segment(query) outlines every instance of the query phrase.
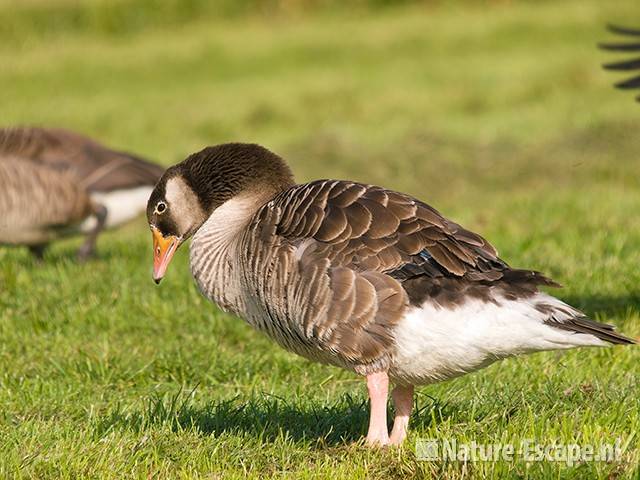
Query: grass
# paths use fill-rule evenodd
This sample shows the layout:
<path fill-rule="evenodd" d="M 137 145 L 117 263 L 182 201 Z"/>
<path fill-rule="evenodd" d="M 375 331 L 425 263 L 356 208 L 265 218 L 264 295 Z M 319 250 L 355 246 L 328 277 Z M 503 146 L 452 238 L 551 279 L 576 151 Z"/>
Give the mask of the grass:
<path fill-rule="evenodd" d="M 353 178 L 410 192 L 467 226 L 486 235 L 512 265 L 542 270 L 567 286 L 557 294 L 597 319 L 612 323 L 629 336 L 640 336 L 640 215 L 638 109 L 630 95 L 611 89 L 612 76 L 599 69 L 606 56 L 595 49 L 606 21 L 632 23 L 635 2 L 422 3 L 395 8 L 322 9 L 277 10 L 277 14 L 218 15 L 210 9 L 172 22 L 172 2 L 153 17 L 112 29 L 98 14 L 112 11 L 100 2 L 60 2 L 60 16 L 77 20 L 44 29 L 39 24 L 58 12 L 51 2 L 25 2 L 25 11 L 1 2 L 0 95 L 4 122 L 68 126 L 169 165 L 207 144 L 233 140 L 258 141 L 288 157 L 300 181 L 321 177 Z M 189 277 L 186 250 L 180 252 L 161 288 L 150 280 L 150 236 L 143 220 L 100 237 L 98 258 L 82 266 L 72 259 L 79 239 L 58 243 L 39 265 L 22 249 L 0 249 L 0 478 L 475 478 L 639 478 L 640 391 L 637 374 L 640 351 L 633 347 L 538 354 L 504 361 L 475 374 L 419 389 L 410 439 L 403 449 L 370 450 L 357 443 L 366 430 L 367 404 L 362 380 L 347 372 L 310 363 L 287 353 L 201 297 Z M 425 462 L 416 460 L 414 445 L 417 438 L 456 439 L 460 443 L 517 443 L 528 437 L 543 443 L 604 444 L 622 438 L 624 451 L 620 460 L 569 465 L 551 462 Z"/>

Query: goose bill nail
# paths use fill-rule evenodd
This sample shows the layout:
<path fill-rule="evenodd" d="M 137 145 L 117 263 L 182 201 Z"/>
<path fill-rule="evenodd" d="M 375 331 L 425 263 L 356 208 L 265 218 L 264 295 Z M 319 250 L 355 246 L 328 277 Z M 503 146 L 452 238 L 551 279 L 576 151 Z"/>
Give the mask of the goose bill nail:
<path fill-rule="evenodd" d="M 179 245 L 179 238 L 175 236 L 164 237 L 160 231 L 156 228 L 152 226 L 153 243 L 154 259 L 153 278 L 156 283 L 160 282 L 164 276 L 173 256 Z"/>

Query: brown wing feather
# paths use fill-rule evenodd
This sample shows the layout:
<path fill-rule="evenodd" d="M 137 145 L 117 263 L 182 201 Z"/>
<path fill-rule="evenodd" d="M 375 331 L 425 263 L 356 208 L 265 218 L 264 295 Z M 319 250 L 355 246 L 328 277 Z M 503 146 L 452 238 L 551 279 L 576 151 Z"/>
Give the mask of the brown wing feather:
<path fill-rule="evenodd" d="M 431 207 L 401 193 L 352 182 L 325 180 L 292 187 L 264 206 L 255 218 L 252 229 L 255 233 L 247 247 L 252 252 L 278 251 L 278 261 L 268 262 L 269 279 L 264 278 L 265 265 L 252 265 L 252 274 L 260 278 L 258 295 L 266 305 L 273 305 L 273 298 L 282 298 L 276 291 L 276 284 L 288 284 L 290 290 L 272 314 L 276 324 L 283 326 L 282 344 L 307 356 L 314 356 L 286 338 L 290 336 L 304 339 L 302 343 L 325 352 L 325 357 L 315 359 L 333 362 L 363 373 L 381 369 L 388 365 L 394 346 L 393 330 L 413 300 L 412 288 L 431 294 L 433 286 L 407 281 L 416 278 L 467 278 L 476 282 L 487 282 L 501 277 L 506 265 L 497 256 L 495 249 L 479 236 L 446 219 Z"/>
<path fill-rule="evenodd" d="M 82 186 L 90 191 L 110 191 L 148 185 L 153 187 L 164 171 L 163 168 L 135 155 L 110 149 L 89 138 L 73 132 L 61 129 L 49 129 L 33 127 L 0 128 L 0 157 L 18 159 L 23 158 L 42 165 L 72 174 L 80 181 Z"/>
<path fill-rule="evenodd" d="M 432 275 L 435 266 L 440 275 L 462 277 L 473 272 L 476 279 L 492 279 L 496 272 L 506 269 L 506 264 L 498 258 L 496 250 L 483 238 L 446 219 L 433 208 L 407 195 L 373 186 L 341 181 L 318 181 L 292 188 L 273 201 L 283 211 L 277 227 L 277 233 L 286 238 L 311 238 L 330 247 L 321 251 L 324 256 L 328 255 L 333 264 L 351 268 L 357 271 L 375 270 L 399 278 L 421 274 Z M 402 271 L 405 265 L 413 265 L 410 271 Z M 302 198 L 299 202 L 290 200 L 295 198 Z"/>

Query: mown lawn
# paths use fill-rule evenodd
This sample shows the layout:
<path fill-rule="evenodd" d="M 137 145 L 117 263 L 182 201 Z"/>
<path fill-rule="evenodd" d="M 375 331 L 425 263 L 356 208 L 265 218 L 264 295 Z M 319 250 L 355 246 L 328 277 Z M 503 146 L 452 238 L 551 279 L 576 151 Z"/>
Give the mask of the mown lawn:
<path fill-rule="evenodd" d="M 3 124 L 30 123 L 70 127 L 169 165 L 207 144 L 236 140 L 259 142 L 288 157 L 300 181 L 321 177 L 352 178 L 410 192 L 490 239 L 510 264 L 545 271 L 566 286 L 557 295 L 631 336 L 640 337 L 640 109 L 631 95 L 612 90 L 614 76 L 599 69 L 607 57 L 594 46 L 606 37 L 605 22 L 640 23 L 635 2 L 436 2 L 392 8 L 310 11 L 303 9 L 229 16 L 186 15 L 182 21 L 134 22 L 128 29 L 86 27 L 82 16 L 66 30 L 27 28 L 22 9 L 51 8 L 51 2 L 0 3 L 0 101 Z M 14 478 L 432 478 L 639 478 L 640 350 L 635 346 L 540 354 L 505 361 L 466 377 L 419 389 L 410 439 L 402 449 L 370 450 L 357 443 L 366 430 L 367 404 L 363 380 L 337 369 L 313 364 L 287 353 L 237 319 L 223 313 L 200 296 L 190 278 L 184 248 L 160 288 L 151 282 L 151 239 L 143 218 L 126 228 L 106 234 L 99 241 L 99 258 L 82 265 L 73 261 L 78 239 L 57 244 L 39 265 L 24 250 L 0 248 L 0 477 Z M 556 442 L 601 445 L 622 439 L 622 457 L 614 462 L 590 462 L 567 467 L 563 462 L 425 462 L 416 460 L 414 445 L 418 438 L 484 443 Z M 73 2 L 59 1 L 69 18 Z"/>

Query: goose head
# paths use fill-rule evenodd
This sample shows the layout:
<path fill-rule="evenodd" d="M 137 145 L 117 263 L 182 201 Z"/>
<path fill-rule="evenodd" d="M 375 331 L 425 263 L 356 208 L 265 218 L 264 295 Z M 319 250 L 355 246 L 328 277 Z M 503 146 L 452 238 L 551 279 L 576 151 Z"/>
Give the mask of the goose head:
<path fill-rule="evenodd" d="M 264 203 L 293 184 L 293 177 L 289 168 L 281 158 L 265 148 L 255 144 L 230 143 L 205 148 L 166 170 L 151 194 L 147 204 L 147 216 L 153 239 L 153 252 L 154 258 L 153 279 L 157 284 L 163 278 L 174 254 L 181 244 L 191 237 L 215 211 L 227 202 L 241 195 L 250 195 L 258 202 Z"/>

